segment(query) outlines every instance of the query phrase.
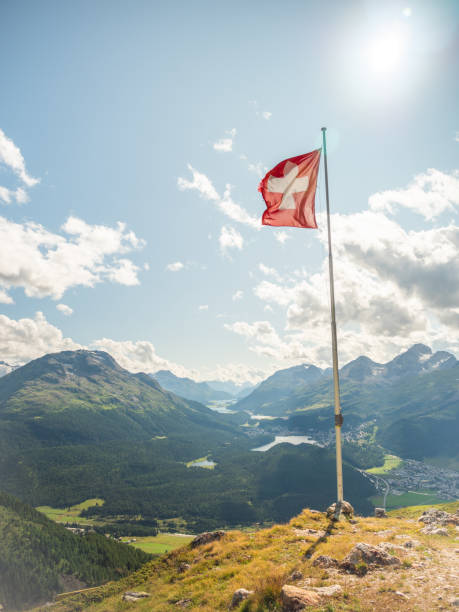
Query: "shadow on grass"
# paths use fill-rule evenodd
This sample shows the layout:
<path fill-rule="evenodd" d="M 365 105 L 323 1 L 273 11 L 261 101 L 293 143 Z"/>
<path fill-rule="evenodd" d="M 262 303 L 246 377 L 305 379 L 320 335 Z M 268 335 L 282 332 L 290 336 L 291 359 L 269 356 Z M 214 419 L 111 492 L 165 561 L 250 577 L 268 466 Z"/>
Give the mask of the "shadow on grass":
<path fill-rule="evenodd" d="M 334 530 L 336 530 L 336 520 L 331 519 L 328 524 L 324 535 L 319 537 L 315 542 L 313 542 L 305 552 L 304 555 L 305 558 L 310 559 L 316 551 L 317 547 L 324 542 L 326 542 L 331 535 L 333 535 Z"/>

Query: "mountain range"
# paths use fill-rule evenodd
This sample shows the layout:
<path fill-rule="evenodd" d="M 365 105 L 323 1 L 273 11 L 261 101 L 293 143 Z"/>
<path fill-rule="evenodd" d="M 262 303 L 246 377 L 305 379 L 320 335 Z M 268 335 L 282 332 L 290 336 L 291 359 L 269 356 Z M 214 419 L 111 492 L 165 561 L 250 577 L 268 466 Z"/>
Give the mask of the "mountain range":
<path fill-rule="evenodd" d="M 368 384 L 392 384 L 403 378 L 417 376 L 456 367 L 458 362 L 454 355 L 444 351 L 433 353 L 430 348 L 422 344 L 417 344 L 385 364 L 378 363 L 365 356 L 361 356 L 343 366 L 340 370 L 340 381 L 351 381 Z M 299 395 L 302 391 L 316 383 L 331 379 L 332 375 L 331 368 L 321 369 L 311 364 L 305 364 L 278 371 L 258 385 L 247 397 L 240 400 L 233 408 L 239 410 L 260 411 L 264 414 L 282 414 L 287 411 L 286 405 L 293 396 Z"/>
<path fill-rule="evenodd" d="M 245 397 L 252 391 L 253 386 L 247 384 L 238 386 L 232 381 L 227 381 L 223 382 L 219 381 L 197 382 L 189 378 L 182 378 L 175 375 L 171 372 L 167 370 L 160 370 L 151 376 L 158 381 L 163 388 L 176 394 L 186 399 L 194 400 L 206 404 L 213 401 L 226 400 Z"/>
<path fill-rule="evenodd" d="M 64 507 L 95 497 L 105 499 L 104 505 L 91 508 L 91 513 L 103 520 L 110 517 L 129 522 L 142 516 L 144 520 L 178 520 L 189 529 L 199 530 L 222 526 L 287 519 L 309 503 L 324 507 L 334 495 L 334 459 L 332 450 L 306 445 L 297 446 L 281 445 L 266 453 L 254 453 L 251 449 L 270 440 L 271 436 L 235 424 L 229 415 L 219 414 L 194 401 L 183 399 L 165 390 L 148 375 L 130 373 L 119 366 L 111 356 L 104 352 L 79 350 L 47 355 L 21 367 L 0 379 L 0 489 L 33 505 Z M 358 471 L 346 464 L 345 469 L 348 489 L 354 496 L 354 504 L 363 512 L 371 511 L 372 486 Z M 193 461 L 205 457 L 212 459 L 215 469 L 193 468 Z"/>
<path fill-rule="evenodd" d="M 233 396 L 226 392 L 221 390 L 217 390 L 213 388 L 206 382 L 196 382 L 189 378 L 184 378 L 178 377 L 168 370 L 161 370 L 152 375 L 152 376 L 163 388 L 176 394 L 186 399 L 198 401 L 205 404 L 211 401 L 232 399 Z"/>
<path fill-rule="evenodd" d="M 401 456 L 418 459 L 458 457 L 459 421 L 459 362 L 452 354 L 442 351 L 434 353 L 425 345 L 417 344 L 385 364 L 380 364 L 362 356 L 342 367 L 340 371 L 341 403 L 346 426 L 353 426 L 372 421 L 376 428 L 376 438 L 384 447 Z M 330 428 L 333 411 L 333 395 L 331 374 L 329 370 L 320 370 L 312 366 L 297 366 L 276 373 L 258 386 L 250 395 L 234 405 L 233 409 L 274 416 L 288 416 L 290 428 L 300 431 Z"/>

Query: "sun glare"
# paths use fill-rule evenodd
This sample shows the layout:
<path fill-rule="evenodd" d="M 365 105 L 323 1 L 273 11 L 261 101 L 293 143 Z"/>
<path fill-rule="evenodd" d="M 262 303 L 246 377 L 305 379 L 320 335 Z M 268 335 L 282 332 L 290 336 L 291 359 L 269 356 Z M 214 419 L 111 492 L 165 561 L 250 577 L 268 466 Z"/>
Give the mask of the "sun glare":
<path fill-rule="evenodd" d="M 399 63 L 403 52 L 403 41 L 400 33 L 392 31 L 384 33 L 373 40 L 370 46 L 368 59 L 371 70 L 376 73 L 381 74 L 386 74 L 394 71 Z"/>

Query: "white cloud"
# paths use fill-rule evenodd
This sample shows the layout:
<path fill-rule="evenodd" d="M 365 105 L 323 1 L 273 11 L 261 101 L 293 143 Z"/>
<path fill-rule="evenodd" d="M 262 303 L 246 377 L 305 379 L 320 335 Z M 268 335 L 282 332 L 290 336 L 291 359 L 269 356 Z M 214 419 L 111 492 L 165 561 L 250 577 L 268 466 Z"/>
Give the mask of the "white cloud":
<path fill-rule="evenodd" d="M 382 363 L 416 342 L 431 344 L 434 349 L 459 350 L 459 226 L 453 223 L 438 227 L 427 224 L 425 229 L 407 230 L 383 212 L 370 209 L 360 213 L 347 215 L 332 215 L 334 249 L 335 283 L 340 359 L 343 363 L 364 354 Z M 323 365 L 330 364 L 330 318 L 328 272 L 328 262 L 325 258 L 319 271 L 313 274 L 294 269 L 284 278 L 270 274 L 276 282 L 265 280 L 257 283 L 253 291 L 268 307 L 275 304 L 285 309 L 285 327 L 282 335 L 269 334 L 269 343 L 261 339 L 254 324 L 239 322 L 227 328 L 247 338 L 250 349 L 260 354 L 271 356 L 283 367 L 301 360 Z M 434 200 L 440 191 L 444 199 L 441 208 L 454 211 L 455 192 L 450 183 L 436 171 L 429 171 L 427 192 Z M 324 224 L 318 236 L 324 244 L 327 239 Z M 270 268 L 259 268 L 269 276 Z"/>
<path fill-rule="evenodd" d="M 459 171 L 454 171 L 451 175 L 432 168 L 425 173 L 417 175 L 407 188 L 380 192 L 373 195 L 369 198 L 370 208 L 375 211 L 386 211 L 393 214 L 398 206 L 407 208 L 423 216 L 428 220 L 433 219 L 446 211 L 452 211 L 459 203 Z"/>
<path fill-rule="evenodd" d="M 181 377 L 190 377 L 197 381 L 212 380 L 233 381 L 237 383 L 249 382 L 253 384 L 257 383 L 265 377 L 266 372 L 244 364 L 216 364 L 198 371 L 184 367 L 159 356 L 156 352 L 154 345 L 147 341 L 117 341 L 106 338 L 98 339 L 86 346 L 76 343 L 70 338 L 66 338 L 58 328 L 48 322 L 42 312 L 37 312 L 34 318 L 26 318 L 15 320 L 0 314 L 0 352 L 2 360 L 13 366 L 21 365 L 46 354 L 67 350 L 89 349 L 106 351 L 113 356 L 120 366 L 132 372 L 140 372 L 153 373 L 161 369 L 166 369 Z M 8 367 L 2 373 L 6 373 L 12 368 Z"/>
<path fill-rule="evenodd" d="M 261 114 L 262 118 L 266 120 L 269 120 L 271 118 L 272 114 L 272 112 L 266 111 L 262 111 Z"/>
<path fill-rule="evenodd" d="M 45 354 L 65 350 L 74 350 L 82 347 L 69 338 L 64 338 L 61 330 L 49 323 L 41 312 L 37 312 L 34 319 L 26 318 L 15 320 L 0 314 L 0 352 L 3 360 L 14 365 L 22 364 Z"/>
<path fill-rule="evenodd" d="M 62 303 L 60 303 L 56 305 L 57 310 L 59 311 L 66 316 L 69 316 L 73 314 L 73 309 L 67 305 Z"/>
<path fill-rule="evenodd" d="M 183 269 L 184 268 L 184 264 L 182 262 L 178 261 L 176 262 L 170 263 L 166 266 L 166 270 L 173 272 L 177 272 Z"/>
<path fill-rule="evenodd" d="M 459 132 L 458 130 L 455 134 L 455 141 L 458 142 L 459 142 Z"/>
<path fill-rule="evenodd" d="M 248 163 L 248 169 L 249 171 L 255 173 L 259 178 L 263 177 L 263 176 L 266 171 L 266 169 L 261 162 L 257 162 L 256 164 L 252 163 Z"/>
<path fill-rule="evenodd" d="M 29 198 L 27 193 L 24 189 L 20 187 L 15 190 L 11 190 L 5 187 L 0 186 L 0 201 L 6 204 L 11 204 L 14 200 L 19 204 L 25 203 L 29 201 Z"/>
<path fill-rule="evenodd" d="M 25 187 L 32 187 L 38 183 L 39 179 L 34 178 L 29 175 L 26 170 L 25 162 L 20 150 L 11 139 L 6 136 L 4 132 L 0 129 L 0 166 L 6 166 L 22 183 Z M 13 188 L 9 188 L 4 186 L 0 186 L 0 202 L 6 204 L 10 204 L 14 202 L 21 204 L 28 202 L 29 198 L 27 193 L 23 186 Z"/>
<path fill-rule="evenodd" d="M 290 237 L 290 235 L 285 231 L 278 231 L 274 233 L 274 235 L 275 239 L 282 244 L 284 244 Z"/>
<path fill-rule="evenodd" d="M 235 301 L 241 300 L 243 298 L 243 294 L 244 295 L 242 290 L 237 290 L 232 296 L 232 300 Z"/>
<path fill-rule="evenodd" d="M 91 225 L 75 217 L 69 217 L 62 227 L 62 234 L 52 233 L 40 225 L 32 222 L 22 223 L 14 223 L 0 216 L 0 284 L 5 290 L 15 287 L 22 287 L 28 297 L 43 297 L 48 296 L 58 300 L 70 288 L 78 285 L 90 287 L 105 280 L 127 285 L 139 284 L 137 273 L 139 268 L 126 258 L 118 259 L 119 255 L 143 247 L 144 241 L 139 239 L 132 231 L 127 231 L 125 224 L 119 222 L 115 228 L 98 225 Z"/>
<path fill-rule="evenodd" d="M 233 201 L 231 197 L 231 186 L 227 184 L 222 198 L 218 193 L 209 178 L 196 170 L 191 165 L 187 165 L 192 174 L 192 181 L 179 177 L 177 182 L 179 190 L 196 190 L 205 199 L 215 202 L 220 211 L 233 220 L 257 229 L 261 228 L 261 220 L 251 215 L 241 206 Z"/>
<path fill-rule="evenodd" d="M 279 280 L 281 278 L 278 272 L 273 268 L 267 266 L 262 263 L 259 263 L 259 269 L 264 275 L 273 277 L 274 279 Z"/>
<path fill-rule="evenodd" d="M 203 198 L 216 201 L 220 200 L 220 197 L 209 178 L 196 170 L 189 164 L 187 166 L 192 174 L 192 181 L 179 177 L 177 182 L 179 190 L 197 190 Z"/>
<path fill-rule="evenodd" d="M 234 138 L 237 132 L 235 127 L 225 132 L 226 136 L 220 139 L 213 144 L 213 148 L 217 151 L 222 152 L 231 152 L 232 150 Z"/>
<path fill-rule="evenodd" d="M 25 162 L 20 150 L 11 139 L 6 136 L 4 132 L 0 128 L 0 163 L 4 164 L 14 172 L 26 186 L 31 187 L 37 184 L 40 180 L 29 176 L 26 170 Z"/>
<path fill-rule="evenodd" d="M 234 228 L 230 226 L 222 226 L 219 238 L 219 242 L 221 250 L 224 254 L 230 249 L 235 249 L 242 250 L 244 243 L 242 235 Z"/>
<path fill-rule="evenodd" d="M 209 306 L 207 305 L 200 305 L 198 308 L 199 311 L 207 311 L 209 308 Z"/>

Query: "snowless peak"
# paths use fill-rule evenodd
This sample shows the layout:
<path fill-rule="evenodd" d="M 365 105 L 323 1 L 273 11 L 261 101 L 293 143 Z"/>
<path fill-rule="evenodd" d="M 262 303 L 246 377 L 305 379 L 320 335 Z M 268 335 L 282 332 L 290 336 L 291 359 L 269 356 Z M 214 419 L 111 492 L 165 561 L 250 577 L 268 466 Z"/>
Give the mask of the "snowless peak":
<path fill-rule="evenodd" d="M 427 355 L 427 357 L 432 354 L 432 349 L 424 344 L 419 343 L 414 345 L 409 349 L 408 349 L 407 353 L 412 353 L 416 354 L 420 356 L 423 355 Z"/>

